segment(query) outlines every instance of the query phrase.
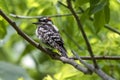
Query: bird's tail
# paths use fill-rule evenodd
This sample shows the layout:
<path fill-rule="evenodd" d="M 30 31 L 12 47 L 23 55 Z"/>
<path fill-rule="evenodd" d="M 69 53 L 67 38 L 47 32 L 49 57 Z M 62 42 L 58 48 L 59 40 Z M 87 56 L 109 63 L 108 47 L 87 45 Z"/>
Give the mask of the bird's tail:
<path fill-rule="evenodd" d="M 63 47 L 65 46 L 60 46 L 56 49 L 58 49 L 62 56 L 67 57 L 68 57 L 67 54 L 67 52 L 65 48 Z"/>

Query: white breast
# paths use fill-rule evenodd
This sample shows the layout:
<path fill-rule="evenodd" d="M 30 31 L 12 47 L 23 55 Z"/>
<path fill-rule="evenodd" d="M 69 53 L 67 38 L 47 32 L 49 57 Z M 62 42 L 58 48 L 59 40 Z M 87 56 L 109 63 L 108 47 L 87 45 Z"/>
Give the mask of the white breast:
<path fill-rule="evenodd" d="M 38 29 L 36 29 L 36 33 L 37 37 L 41 40 L 41 37 L 38 33 Z"/>
<path fill-rule="evenodd" d="M 56 31 L 59 31 L 57 27 L 54 25 L 53 26 Z"/>

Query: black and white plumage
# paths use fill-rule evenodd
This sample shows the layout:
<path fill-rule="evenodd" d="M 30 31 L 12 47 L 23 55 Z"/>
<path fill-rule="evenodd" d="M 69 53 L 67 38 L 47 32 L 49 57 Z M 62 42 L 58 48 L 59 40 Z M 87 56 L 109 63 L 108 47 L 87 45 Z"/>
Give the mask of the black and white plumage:
<path fill-rule="evenodd" d="M 53 23 L 50 18 L 46 17 L 42 17 L 42 19 L 41 17 L 37 23 L 33 23 L 37 25 L 36 34 L 39 39 L 46 44 L 52 47 L 57 49 L 61 54 L 62 56 L 67 57 L 66 50 L 64 47 L 64 44 L 62 38 L 61 38 L 58 30 L 56 26 L 54 25 L 53 24 Z"/>

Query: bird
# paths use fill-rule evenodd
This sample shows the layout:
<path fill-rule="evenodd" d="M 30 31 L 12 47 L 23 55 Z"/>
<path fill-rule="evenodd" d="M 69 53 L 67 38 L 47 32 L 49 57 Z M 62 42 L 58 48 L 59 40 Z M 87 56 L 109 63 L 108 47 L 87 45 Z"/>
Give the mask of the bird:
<path fill-rule="evenodd" d="M 39 21 L 32 24 L 35 24 L 37 27 L 36 32 L 35 32 L 37 37 L 41 40 L 39 41 L 41 41 L 45 44 L 49 46 L 58 50 L 58 52 L 62 53 L 61 54 L 61 56 L 65 57 L 69 57 L 67 56 L 67 52 L 64 46 L 64 43 L 62 37 L 61 37 L 58 29 L 53 23 L 53 22 L 50 17 L 42 17 L 37 20 Z"/>

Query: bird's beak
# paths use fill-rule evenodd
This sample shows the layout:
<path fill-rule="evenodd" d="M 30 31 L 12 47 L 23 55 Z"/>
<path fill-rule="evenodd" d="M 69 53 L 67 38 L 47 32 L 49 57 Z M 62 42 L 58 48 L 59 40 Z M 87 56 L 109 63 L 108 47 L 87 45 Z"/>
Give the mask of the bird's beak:
<path fill-rule="evenodd" d="M 40 24 L 40 22 L 36 22 L 31 24 L 37 24 L 35 25 Z"/>

